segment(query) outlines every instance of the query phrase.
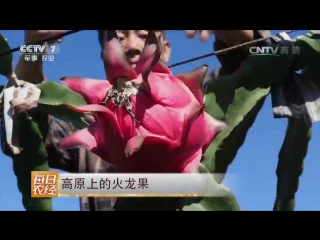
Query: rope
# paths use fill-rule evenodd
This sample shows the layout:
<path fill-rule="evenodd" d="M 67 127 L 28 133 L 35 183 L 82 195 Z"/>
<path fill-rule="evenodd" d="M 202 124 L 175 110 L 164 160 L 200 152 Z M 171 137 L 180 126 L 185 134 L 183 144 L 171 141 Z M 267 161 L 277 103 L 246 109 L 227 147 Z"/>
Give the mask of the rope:
<path fill-rule="evenodd" d="M 37 42 L 33 43 L 28 43 L 25 45 L 37 45 L 44 44 L 42 43 L 53 41 L 62 38 L 62 37 L 70 35 L 84 30 L 71 30 L 64 33 L 51 37 L 47 38 Z M 21 46 L 14 48 L 11 49 L 0 53 L 0 57 L 1 56 L 18 51 L 19 51 Z"/>
<path fill-rule="evenodd" d="M 70 35 L 80 31 L 83 31 L 81 30 L 71 30 L 52 37 L 49 37 L 40 41 L 33 43 L 29 43 L 26 45 L 37 45 L 44 44 L 42 43 L 53 41 L 62 38 L 62 37 Z M 16 76 L 14 73 L 14 75 L 7 77 L 8 78 L 8 82 L 7 85 L 11 81 L 15 87 L 19 86 L 19 84 L 16 80 Z M 13 48 L 6 51 L 0 53 L 0 57 L 7 54 L 15 52 L 20 50 L 20 45 L 19 47 Z M 6 88 L 7 84 L 0 93 L 0 102 L 2 102 L 2 97 Z"/>
<path fill-rule="evenodd" d="M 171 68 L 176 67 L 184 64 L 196 61 L 201 59 L 206 58 L 213 56 L 239 48 L 255 43 L 267 40 L 276 35 L 272 35 L 274 36 L 270 36 L 262 38 L 247 42 L 237 45 L 227 48 L 214 52 L 207 54 L 203 55 L 193 58 L 173 64 L 167 67 Z M 286 33 L 291 33 L 300 30 L 285 30 L 287 31 L 282 31 Z"/>
<path fill-rule="evenodd" d="M 185 64 L 213 56 L 239 48 L 255 43 L 267 40 L 271 38 L 276 35 L 272 35 L 274 36 L 270 36 L 255 40 L 247 42 L 227 48 L 218 51 L 203 55 L 183 61 L 179 62 L 173 64 L 168 66 L 170 68 L 176 67 Z M 70 35 L 84 30 L 71 30 L 62 34 L 47 38 L 37 42 L 33 43 L 28 43 L 28 45 L 33 45 L 44 44 L 42 43 L 53 41 L 68 35 Z M 13 48 L 7 51 L 2 52 L 1 51 L 0 56 L 14 52 L 19 51 L 20 49 L 20 45 L 19 47 Z M 292 33 L 300 30 L 286 30 L 285 33 Z"/>

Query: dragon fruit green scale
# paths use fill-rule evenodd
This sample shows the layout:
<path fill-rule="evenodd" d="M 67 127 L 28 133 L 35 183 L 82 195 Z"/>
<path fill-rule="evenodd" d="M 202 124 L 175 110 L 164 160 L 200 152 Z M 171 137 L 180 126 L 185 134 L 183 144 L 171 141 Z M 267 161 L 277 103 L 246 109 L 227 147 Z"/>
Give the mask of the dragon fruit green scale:
<path fill-rule="evenodd" d="M 69 148 L 79 146 L 84 146 L 105 160 L 114 165 L 118 172 L 124 172 L 155 173 L 159 172 L 174 173 L 188 173 L 197 171 L 203 152 L 217 134 L 225 128 L 226 124 L 216 120 L 204 112 L 204 105 L 201 84 L 207 70 L 206 66 L 199 68 L 191 73 L 174 76 L 160 58 L 161 53 L 158 39 L 152 30 L 150 31 L 143 51 L 135 69 L 130 66 L 120 45 L 115 31 L 106 30 L 103 57 L 105 69 L 108 81 L 67 77 L 61 79 L 64 86 L 82 95 L 89 105 L 81 106 L 67 106 L 73 110 L 79 112 L 91 112 L 95 118 L 95 122 L 63 140 L 60 144 L 61 148 Z"/>

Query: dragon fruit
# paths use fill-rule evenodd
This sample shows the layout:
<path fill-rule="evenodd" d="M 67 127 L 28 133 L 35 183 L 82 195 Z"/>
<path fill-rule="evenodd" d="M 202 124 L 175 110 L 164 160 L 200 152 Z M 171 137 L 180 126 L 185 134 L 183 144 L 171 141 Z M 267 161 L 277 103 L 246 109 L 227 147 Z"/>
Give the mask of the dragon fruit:
<path fill-rule="evenodd" d="M 79 131 L 63 140 L 60 144 L 61 149 L 79 146 L 85 147 L 105 160 L 114 165 L 118 172 L 128 172 L 151 173 L 160 172 L 175 173 L 179 172 L 188 173 L 197 171 L 203 152 L 217 134 L 225 128 L 226 124 L 214 119 L 204 111 L 203 95 L 201 90 L 202 82 L 207 70 L 207 65 L 199 68 L 191 73 L 174 76 L 161 59 L 160 42 L 153 31 L 150 31 L 143 51 L 135 69 L 129 65 L 119 42 L 115 31 L 107 30 L 105 36 L 105 44 L 103 54 L 104 65 L 108 81 L 89 79 L 83 79 L 75 77 L 65 77 L 61 79 L 63 85 L 83 96 L 89 105 L 79 106 L 66 106 L 77 112 L 93 113 L 95 121 L 86 128 Z"/>

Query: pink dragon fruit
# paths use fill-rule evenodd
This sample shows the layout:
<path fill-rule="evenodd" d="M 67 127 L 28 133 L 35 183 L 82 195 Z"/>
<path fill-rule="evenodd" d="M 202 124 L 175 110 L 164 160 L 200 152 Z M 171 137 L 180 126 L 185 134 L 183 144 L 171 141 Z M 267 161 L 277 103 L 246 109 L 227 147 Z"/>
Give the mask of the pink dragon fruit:
<path fill-rule="evenodd" d="M 153 31 L 149 31 L 149 35 L 139 61 L 135 69 L 130 66 L 120 45 L 115 31 L 107 30 L 105 37 L 105 44 L 103 56 L 106 74 L 109 81 L 105 81 L 72 77 L 61 78 L 63 85 L 82 95 L 89 104 L 84 106 L 67 106 L 75 111 L 80 112 L 92 112 L 95 119 L 94 123 L 63 140 L 60 144 L 61 148 L 67 148 L 79 146 L 84 146 L 105 160 L 114 165 L 118 172 L 138 172 L 142 173 L 163 172 L 178 172 L 187 173 L 197 171 L 203 151 L 214 138 L 226 125 L 214 119 L 204 112 L 204 105 L 201 84 L 207 70 L 206 65 L 188 74 L 181 75 L 174 77 L 171 72 L 160 59 L 161 52 L 159 42 Z"/>

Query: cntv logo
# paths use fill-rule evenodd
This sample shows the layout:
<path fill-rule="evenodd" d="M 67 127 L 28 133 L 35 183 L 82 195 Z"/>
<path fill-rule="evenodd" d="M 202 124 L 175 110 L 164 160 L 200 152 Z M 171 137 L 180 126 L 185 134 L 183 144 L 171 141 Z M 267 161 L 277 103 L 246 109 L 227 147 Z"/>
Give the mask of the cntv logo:
<path fill-rule="evenodd" d="M 250 54 L 255 55 L 274 55 L 278 56 L 277 52 L 279 51 L 279 47 L 267 46 L 260 47 L 256 46 L 252 46 L 254 47 L 250 47 L 249 50 Z"/>

